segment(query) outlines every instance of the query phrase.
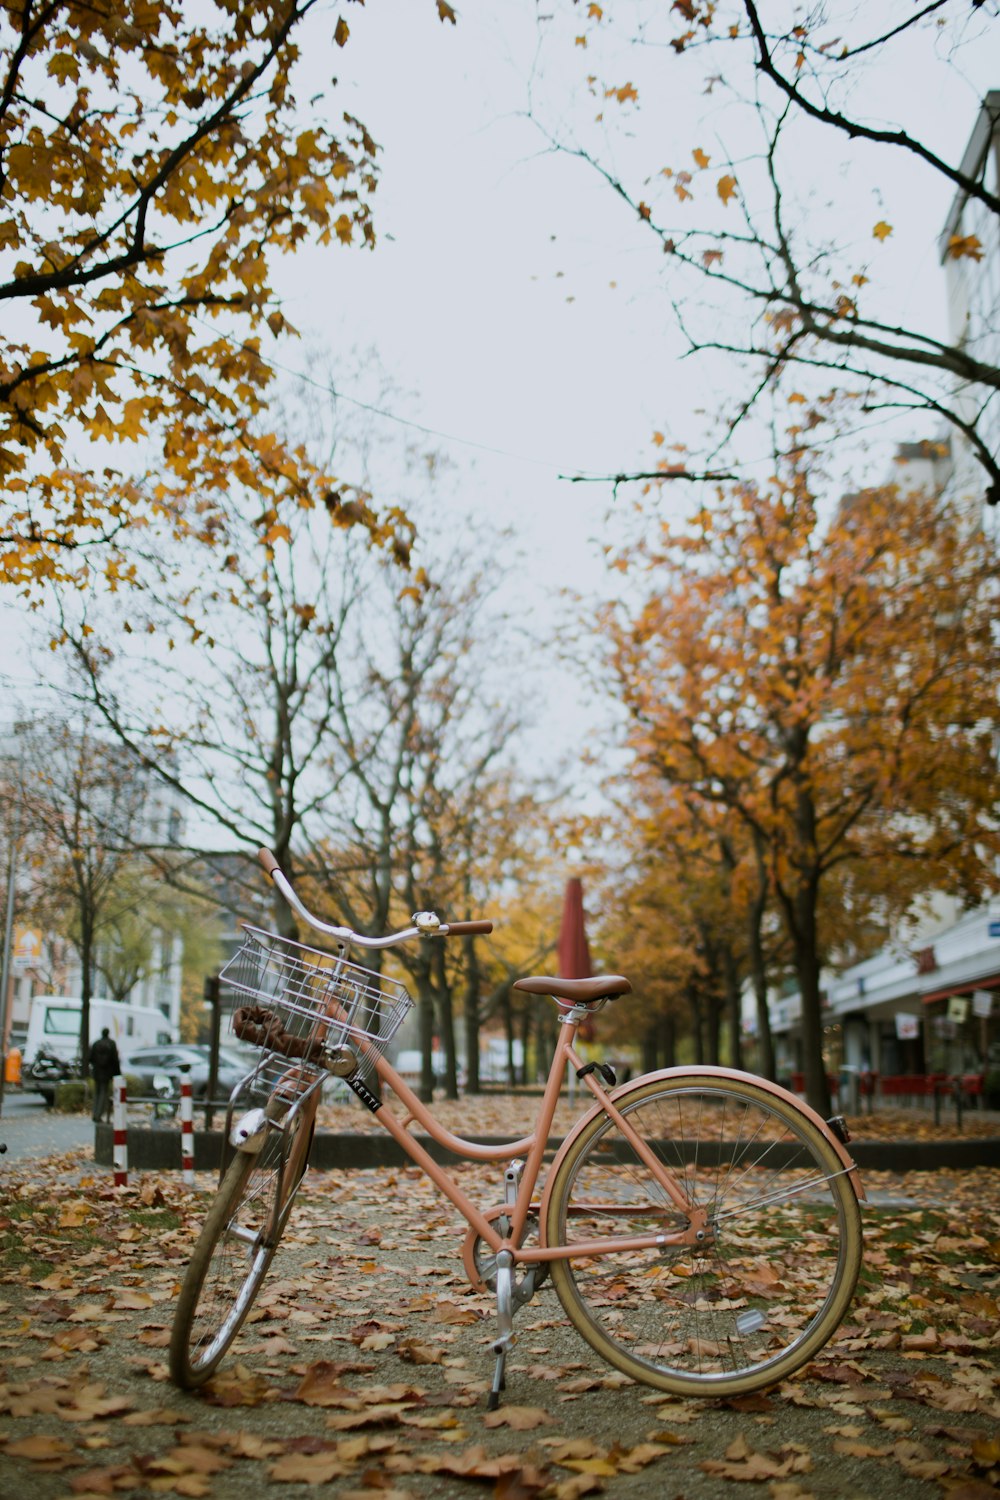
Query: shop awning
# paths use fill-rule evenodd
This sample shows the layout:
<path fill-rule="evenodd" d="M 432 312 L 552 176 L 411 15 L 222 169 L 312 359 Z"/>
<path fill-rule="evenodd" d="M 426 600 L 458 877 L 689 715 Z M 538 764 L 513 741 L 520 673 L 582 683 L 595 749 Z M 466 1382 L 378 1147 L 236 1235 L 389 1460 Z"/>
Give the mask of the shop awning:
<path fill-rule="evenodd" d="M 925 994 L 921 997 L 924 1004 L 929 1004 L 938 1001 L 945 1000 L 958 995 L 970 995 L 976 990 L 988 990 L 1000 988 L 1000 974 L 994 974 L 989 976 L 981 977 L 971 980 L 967 979 Z"/>

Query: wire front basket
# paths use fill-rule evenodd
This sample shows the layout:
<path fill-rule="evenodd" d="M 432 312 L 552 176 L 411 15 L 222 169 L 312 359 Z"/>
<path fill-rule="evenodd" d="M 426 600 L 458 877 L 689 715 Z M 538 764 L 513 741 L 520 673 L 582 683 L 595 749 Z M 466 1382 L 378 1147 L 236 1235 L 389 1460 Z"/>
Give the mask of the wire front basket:
<path fill-rule="evenodd" d="M 287 1068 L 287 1059 L 297 1060 L 307 1072 L 330 1071 L 349 1078 L 372 1074 L 376 1060 L 400 1027 L 413 1002 L 402 984 L 349 962 L 341 952 L 324 952 L 256 928 L 244 925 L 242 946 L 223 968 L 220 975 L 244 1001 L 233 1014 L 236 1034 L 264 1048 L 260 1068 L 269 1073 Z"/>

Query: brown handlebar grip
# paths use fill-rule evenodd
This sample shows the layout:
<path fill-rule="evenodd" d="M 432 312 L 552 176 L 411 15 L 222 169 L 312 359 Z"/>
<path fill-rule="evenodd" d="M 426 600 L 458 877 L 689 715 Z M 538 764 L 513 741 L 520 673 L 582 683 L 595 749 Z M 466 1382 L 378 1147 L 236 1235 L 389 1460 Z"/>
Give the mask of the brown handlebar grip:
<path fill-rule="evenodd" d="M 451 922 L 446 923 L 447 931 L 446 936 L 457 935 L 487 934 L 492 932 L 493 928 L 492 922 L 488 920 L 475 920 L 473 921 Z"/>
<path fill-rule="evenodd" d="M 272 852 L 265 848 L 258 849 L 258 860 L 269 875 L 273 875 L 276 870 L 280 870 L 279 864 Z"/>

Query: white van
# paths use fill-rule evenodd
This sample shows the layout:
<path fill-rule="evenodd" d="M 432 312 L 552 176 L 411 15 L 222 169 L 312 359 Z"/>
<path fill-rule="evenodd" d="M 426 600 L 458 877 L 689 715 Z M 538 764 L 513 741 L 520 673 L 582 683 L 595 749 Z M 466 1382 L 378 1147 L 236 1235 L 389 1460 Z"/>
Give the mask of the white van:
<path fill-rule="evenodd" d="M 82 1001 L 79 996 L 35 996 L 31 1002 L 22 1069 L 25 1086 L 31 1086 L 26 1075 L 41 1050 L 71 1063 L 79 1054 L 80 1016 Z M 166 1016 L 157 1008 L 133 1006 L 105 999 L 91 999 L 89 1009 L 89 1031 L 91 1044 L 107 1028 L 123 1056 L 138 1047 L 170 1043 L 176 1039 Z"/>

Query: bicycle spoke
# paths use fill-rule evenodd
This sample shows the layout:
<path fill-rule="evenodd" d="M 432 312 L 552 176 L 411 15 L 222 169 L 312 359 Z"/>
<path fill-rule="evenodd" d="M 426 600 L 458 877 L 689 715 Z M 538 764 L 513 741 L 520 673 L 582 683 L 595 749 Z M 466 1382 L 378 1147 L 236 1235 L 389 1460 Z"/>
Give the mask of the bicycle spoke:
<path fill-rule="evenodd" d="M 855 1199 L 840 1164 L 813 1125 L 797 1109 L 750 1085 L 693 1078 L 635 1088 L 633 1102 L 618 1102 L 633 1128 L 674 1177 L 691 1206 L 707 1214 L 704 1243 L 587 1256 L 584 1242 L 683 1231 L 687 1221 L 610 1122 L 599 1118 L 563 1160 L 549 1210 L 548 1235 L 583 1247 L 579 1258 L 553 1264 L 553 1281 L 574 1323 L 604 1356 L 634 1376 L 667 1389 L 689 1390 L 700 1387 L 751 1389 L 798 1366 L 830 1336 L 842 1316 L 856 1277 L 860 1240 Z"/>

